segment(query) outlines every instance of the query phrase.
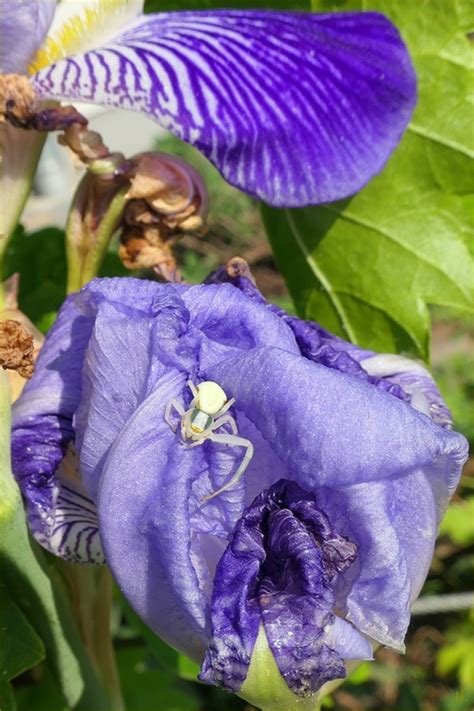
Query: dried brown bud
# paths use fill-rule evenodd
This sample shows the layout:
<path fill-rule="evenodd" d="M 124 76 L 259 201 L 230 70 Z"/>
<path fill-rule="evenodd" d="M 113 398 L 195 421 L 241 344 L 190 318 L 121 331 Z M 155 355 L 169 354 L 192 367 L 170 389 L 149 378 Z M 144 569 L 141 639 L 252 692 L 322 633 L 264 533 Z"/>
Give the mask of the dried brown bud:
<path fill-rule="evenodd" d="M 148 153 L 139 158 L 135 176 L 132 180 L 130 189 L 127 195 L 129 199 L 146 198 L 150 205 L 159 212 L 163 214 L 173 214 L 186 208 L 191 202 L 195 191 L 193 181 L 187 165 L 177 161 L 173 157 L 155 153 Z"/>
<path fill-rule="evenodd" d="M 7 118 L 17 125 L 22 125 L 27 123 L 36 110 L 36 100 L 34 91 L 27 77 L 25 76 L 13 74 L 0 74 L 0 114 L 3 119 Z"/>
<path fill-rule="evenodd" d="M 195 169 L 183 160 L 177 157 L 162 153 L 146 153 L 138 157 L 134 176 L 131 181 L 131 186 L 126 197 L 132 201 L 145 199 L 152 211 L 156 213 L 166 220 L 170 227 L 174 228 L 192 215 L 199 215 L 204 223 L 208 202 L 207 193 L 202 179 Z"/>
<path fill-rule="evenodd" d="M 122 235 L 119 250 L 119 256 L 125 267 L 135 270 L 140 269 L 154 269 L 156 273 L 168 281 L 176 282 L 181 280 L 169 243 L 161 239 L 159 230 L 155 228 L 147 228 L 144 233 L 138 229 L 131 228 Z"/>
<path fill-rule="evenodd" d="M 131 200 L 126 207 L 124 215 L 124 221 L 126 225 L 133 226 L 140 226 L 156 224 L 160 223 L 160 216 L 152 210 L 150 208 L 147 202 L 143 199 L 138 199 L 136 200 Z"/>
<path fill-rule="evenodd" d="M 230 278 L 236 278 L 242 276 L 247 278 L 254 284 L 256 283 L 250 268 L 246 260 L 237 256 L 230 259 L 226 264 L 225 268 L 227 273 Z"/>
<path fill-rule="evenodd" d="M 74 123 L 66 128 L 63 134 L 58 137 L 58 142 L 62 145 L 68 146 L 82 161 L 87 162 L 105 158 L 109 156 L 110 152 L 103 142 L 100 134 L 94 131 L 90 130 L 85 126 Z"/>
<path fill-rule="evenodd" d="M 159 275 L 170 281 L 181 281 L 170 246 L 186 231 L 191 231 L 200 235 L 205 233 L 205 218 L 208 200 L 204 184 L 198 173 L 182 159 L 163 153 L 144 153 L 131 160 L 133 176 L 130 180 L 130 187 L 125 196 L 129 201 L 123 216 L 124 231 L 121 238 L 120 257 L 127 268 L 135 269 L 152 267 Z"/>
<path fill-rule="evenodd" d="M 0 321 L 0 365 L 5 369 L 16 370 L 22 377 L 29 378 L 33 374 L 34 368 L 34 343 L 33 336 L 28 333 L 24 326 L 17 321 L 10 319 Z"/>

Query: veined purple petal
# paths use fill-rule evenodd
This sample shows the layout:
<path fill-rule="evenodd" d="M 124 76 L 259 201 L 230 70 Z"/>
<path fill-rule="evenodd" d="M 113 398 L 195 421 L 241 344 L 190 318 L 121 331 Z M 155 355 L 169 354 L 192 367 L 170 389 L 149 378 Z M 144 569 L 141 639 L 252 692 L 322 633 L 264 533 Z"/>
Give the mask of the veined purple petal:
<path fill-rule="evenodd" d="M 230 276 L 226 268 L 222 267 L 208 277 L 207 283 L 230 283 L 258 303 L 265 304 L 267 308 L 280 317 L 292 330 L 302 355 L 315 363 L 353 375 L 411 404 L 413 408 L 427 415 L 437 424 L 448 429 L 452 428 L 452 416 L 441 395 L 433 378 L 427 369 L 418 362 L 399 355 L 391 354 L 379 354 L 362 348 L 332 334 L 315 322 L 306 321 L 290 315 L 276 305 L 267 303 L 261 293 L 248 277 L 241 274 Z"/>
<path fill-rule="evenodd" d="M 229 544 L 217 567 L 212 604 L 212 636 L 202 668 L 201 680 L 222 686 L 231 691 L 239 691 L 246 676 L 260 624 L 264 624 L 267 639 L 283 678 L 294 693 L 303 697 L 316 693 L 326 681 L 345 677 L 344 654 L 340 655 L 328 642 L 336 645 L 337 634 L 350 634 L 340 626 L 335 630 L 334 601 L 334 579 L 354 563 L 357 547 L 336 533 L 323 511 L 319 509 L 314 497 L 293 482 L 282 480 L 269 489 L 262 492 L 246 510 L 236 527 Z M 350 654 L 356 650 L 371 658 L 371 646 L 358 635 L 360 642 L 354 642 Z"/>
<path fill-rule="evenodd" d="M 379 481 L 340 487 L 318 489 L 318 503 L 339 532 L 357 543 L 359 555 L 354 565 L 338 579 L 336 605 L 356 627 L 374 640 L 403 652 L 405 635 L 409 621 L 411 604 L 418 595 L 429 570 L 440 513 L 436 508 L 437 474 L 427 470 L 415 469 L 412 473 Z"/>
<path fill-rule="evenodd" d="M 331 201 L 353 194 L 378 173 L 397 144 L 409 120 L 416 100 L 416 82 L 409 55 L 396 29 L 383 15 L 372 13 L 317 15 L 310 14 L 228 10 L 224 11 L 165 13 L 145 17 L 101 48 L 65 60 L 39 71 L 32 79 L 35 90 L 43 98 L 74 99 L 142 111 L 203 152 L 230 183 L 274 205 L 297 206 Z"/>
<path fill-rule="evenodd" d="M 93 321 L 76 310 L 73 297 L 67 300 L 40 353 L 37 363 L 37 376 L 26 384 L 21 397 L 14 405 L 12 435 L 12 469 L 19 483 L 26 502 L 28 518 L 32 532 L 41 544 L 55 554 L 75 562 L 100 563 L 104 560 L 99 536 L 95 505 L 83 488 L 76 466 L 68 460 L 75 435 L 73 417 L 81 396 L 81 374 L 82 364 Z"/>
<path fill-rule="evenodd" d="M 29 0 L 25 3 L 21 0 L 2 0 L 0 14 L 0 73 L 12 73 L 21 74 L 25 73 L 29 62 L 41 44 L 51 23 L 56 8 L 57 0 Z"/>
<path fill-rule="evenodd" d="M 229 395 L 237 398 L 246 415 L 287 465 L 302 486 L 313 489 L 320 486 L 340 486 L 370 481 L 410 472 L 417 468 L 430 468 L 433 481 L 439 472 L 443 472 L 444 490 L 439 492 L 440 500 L 446 500 L 453 494 L 468 447 L 463 437 L 440 428 L 407 404 L 383 392 L 364 381 L 298 357 L 279 349 L 261 348 L 207 369 L 206 377 L 218 381 Z"/>

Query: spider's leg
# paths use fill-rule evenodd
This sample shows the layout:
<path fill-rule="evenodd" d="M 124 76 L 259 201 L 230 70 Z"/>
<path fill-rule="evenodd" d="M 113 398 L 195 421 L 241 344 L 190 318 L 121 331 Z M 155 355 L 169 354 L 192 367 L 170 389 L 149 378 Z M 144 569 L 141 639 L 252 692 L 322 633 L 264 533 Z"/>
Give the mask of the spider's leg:
<path fill-rule="evenodd" d="M 183 407 L 177 399 L 173 399 L 166 405 L 165 409 L 164 418 L 165 422 L 169 425 L 173 432 L 177 432 L 177 424 L 174 424 L 171 419 L 171 413 L 173 409 L 176 410 L 181 417 L 184 415 L 185 411 Z"/>
<path fill-rule="evenodd" d="M 235 403 L 235 398 L 231 398 L 231 399 L 227 401 L 224 405 L 224 406 L 214 415 L 219 417 L 228 411 L 231 406 Z"/>
<path fill-rule="evenodd" d="M 194 399 L 196 402 L 198 399 L 198 391 L 192 380 L 188 379 L 187 384 L 191 391 Z"/>
<path fill-rule="evenodd" d="M 222 493 L 224 491 L 236 484 L 244 473 L 252 458 L 254 450 L 253 445 L 248 439 L 225 433 L 219 434 L 211 433 L 207 438 L 213 441 L 234 446 L 241 446 L 246 448 L 246 452 L 243 459 L 236 472 L 227 483 L 217 490 L 202 499 L 202 501 L 207 501 Z"/>
<path fill-rule="evenodd" d="M 231 429 L 233 435 L 238 435 L 238 430 L 237 425 L 234 418 L 230 415 L 226 415 L 221 417 L 214 421 L 213 425 L 211 426 L 211 430 L 215 430 L 219 428 L 226 423 L 230 425 Z"/>
<path fill-rule="evenodd" d="M 196 440 L 189 444 L 185 444 L 186 448 L 192 448 L 203 444 L 205 440 L 205 438 L 201 438 L 203 439 Z"/>

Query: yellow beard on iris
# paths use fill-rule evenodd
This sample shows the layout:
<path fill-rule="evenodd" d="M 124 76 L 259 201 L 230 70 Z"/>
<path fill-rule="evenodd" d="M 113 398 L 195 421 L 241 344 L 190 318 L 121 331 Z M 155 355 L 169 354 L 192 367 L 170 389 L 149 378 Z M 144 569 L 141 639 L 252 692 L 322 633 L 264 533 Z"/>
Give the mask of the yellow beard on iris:
<path fill-rule="evenodd" d="M 104 34 L 111 36 L 119 27 L 124 28 L 128 20 L 132 20 L 142 9 L 143 4 L 142 0 L 84 0 L 72 3 L 66 0 L 58 6 L 57 13 L 61 11 L 61 6 L 74 5 L 80 8 L 65 15 L 62 23 L 53 22 L 51 29 L 42 46 L 37 52 L 28 68 L 28 72 L 32 74 L 56 61 L 91 48 L 100 44 L 104 41 Z M 100 41 L 95 41 L 98 35 Z"/>

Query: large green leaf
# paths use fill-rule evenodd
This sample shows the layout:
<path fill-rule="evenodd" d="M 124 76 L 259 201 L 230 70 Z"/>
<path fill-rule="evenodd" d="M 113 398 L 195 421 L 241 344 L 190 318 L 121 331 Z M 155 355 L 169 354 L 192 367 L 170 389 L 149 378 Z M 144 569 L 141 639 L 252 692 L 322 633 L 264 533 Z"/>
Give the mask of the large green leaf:
<path fill-rule="evenodd" d="M 45 655 L 44 645 L 25 616 L 10 597 L 4 585 L 0 581 L 0 679 L 10 680 L 42 661 Z"/>
<path fill-rule="evenodd" d="M 271 9 L 310 10 L 311 0 L 239 0 L 238 2 L 235 0 L 146 0 L 145 7 L 145 12 L 155 12 L 189 10 L 197 10 L 227 8 L 241 9 L 244 8 L 265 9 L 266 8 Z"/>
<path fill-rule="evenodd" d="M 11 638 L 21 630 L 22 640 L 33 633 L 40 639 L 46 653 L 46 660 L 68 703 L 86 711 L 100 711 L 108 708 L 107 700 L 97 681 L 80 639 L 69 609 L 66 596 L 60 585 L 60 581 L 54 578 L 54 571 L 49 569 L 39 548 L 29 537 L 19 490 L 11 473 L 9 445 L 10 441 L 10 412 L 9 391 L 5 372 L 0 367 L 0 578 L 4 594 L 14 601 L 15 606 L 25 619 L 10 620 L 1 645 L 14 649 L 19 656 L 13 664 L 13 669 L 27 668 L 37 655 L 38 650 L 27 653 L 20 640 Z M 26 654 L 21 662 L 21 654 Z"/>
<path fill-rule="evenodd" d="M 201 704 L 197 692 L 193 685 L 179 680 L 176 675 L 163 669 L 156 658 L 149 654 L 145 646 L 135 646 L 118 650 L 117 661 L 127 711 L 199 711 Z"/>
<path fill-rule="evenodd" d="M 463 0 L 432 0 L 422 3 L 409 0 L 313 0 L 313 9 L 319 11 L 378 10 L 390 17 L 401 30 L 413 57 L 419 79 L 419 102 L 409 129 L 384 171 L 356 196 L 348 200 L 301 210 L 277 210 L 264 207 L 264 218 L 279 267 L 285 276 L 300 315 L 316 320 L 347 339 L 376 350 L 405 351 L 428 358 L 430 321 L 427 304 L 439 304 L 465 311 L 473 310 L 472 211 L 473 168 L 472 85 L 469 74 L 473 51 L 468 35 L 468 3 Z"/>
<path fill-rule="evenodd" d="M 10 680 L 44 660 L 45 650 L 41 640 L 24 615 L 9 596 L 4 583 L 0 580 L 0 711 L 14 711 L 16 707 L 15 698 Z"/>

